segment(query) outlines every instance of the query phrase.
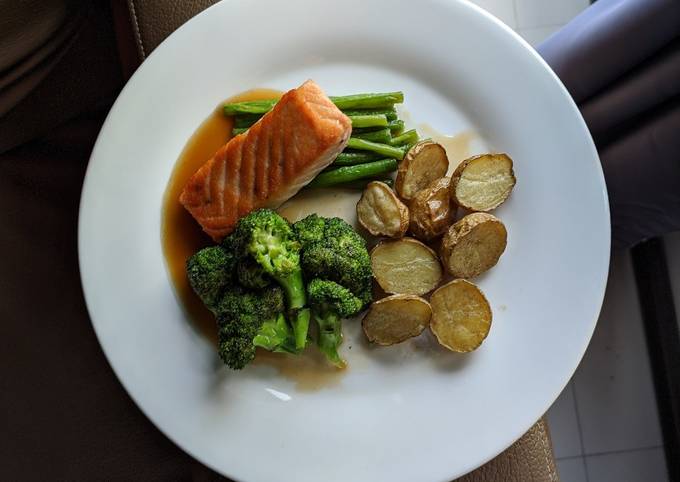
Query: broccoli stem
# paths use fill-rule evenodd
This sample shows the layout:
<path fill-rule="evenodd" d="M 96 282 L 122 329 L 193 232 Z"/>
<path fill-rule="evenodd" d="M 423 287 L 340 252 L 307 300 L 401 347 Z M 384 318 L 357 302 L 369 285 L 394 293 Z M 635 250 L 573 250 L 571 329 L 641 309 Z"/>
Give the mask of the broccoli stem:
<path fill-rule="evenodd" d="M 332 165 L 339 166 L 344 166 L 360 164 L 367 162 L 376 160 L 380 159 L 380 155 L 375 153 L 369 152 L 348 152 L 344 151 L 337 156 Z"/>
<path fill-rule="evenodd" d="M 384 156 L 402 160 L 405 154 L 404 150 L 398 147 L 369 141 L 352 137 L 348 141 L 347 147 L 354 149 L 375 152 Z"/>
<path fill-rule="evenodd" d="M 233 128 L 232 131 L 232 136 L 236 136 L 245 132 L 249 129 L 247 127 L 245 128 Z"/>
<path fill-rule="evenodd" d="M 352 133 L 353 137 L 370 141 L 375 142 L 383 143 L 388 144 L 392 139 L 391 132 L 389 128 L 385 128 L 383 129 L 355 134 L 354 132 Z"/>
<path fill-rule="evenodd" d="M 348 116 L 352 124 L 352 128 L 382 127 L 388 127 L 388 121 L 386 116 L 382 114 L 376 114 L 374 115 L 364 115 Z"/>
<path fill-rule="evenodd" d="M 310 187 L 327 187 L 342 184 L 360 179 L 381 175 L 393 171 L 397 169 L 397 161 L 394 159 L 383 159 L 377 161 L 351 166 L 346 166 L 320 173 L 314 180 L 307 185 Z"/>
<path fill-rule="evenodd" d="M 414 129 L 407 131 L 400 135 L 391 139 L 389 142 L 391 146 L 398 146 L 414 144 L 419 141 L 419 137 L 417 131 Z"/>
<path fill-rule="evenodd" d="M 264 348 L 269 351 L 291 353 L 297 352 L 293 339 L 291 329 L 282 313 L 275 318 L 264 322 L 253 340 L 253 346 Z"/>
<path fill-rule="evenodd" d="M 314 317 L 318 325 L 319 329 L 317 344 L 320 350 L 332 364 L 339 368 L 345 368 L 346 362 L 339 356 L 338 349 L 342 342 L 342 337 L 341 318 L 334 312 L 328 311 L 322 314 L 315 313 Z"/>
<path fill-rule="evenodd" d="M 398 103 L 403 103 L 403 92 L 391 92 L 389 93 L 368 93 L 330 97 L 330 99 L 339 109 L 344 110 L 351 109 L 388 108 Z M 223 113 L 228 116 L 243 114 L 263 114 L 269 111 L 276 103 L 276 99 L 251 101 L 232 103 L 227 103 L 223 105 Z"/>
<path fill-rule="evenodd" d="M 279 283 L 284 291 L 289 309 L 296 309 L 303 308 L 306 304 L 306 293 L 301 270 L 298 269 L 286 276 L 273 276 L 275 280 Z"/>
<path fill-rule="evenodd" d="M 296 351 L 301 351 L 305 348 L 307 341 L 310 318 L 310 312 L 309 308 L 304 308 L 295 311 L 291 317 L 291 321 L 294 335 Z"/>
<path fill-rule="evenodd" d="M 284 291 L 286 297 L 290 322 L 293 330 L 295 341 L 295 348 L 298 350 L 303 350 L 306 344 L 310 316 L 309 309 L 303 307 L 307 304 L 306 291 L 301 270 L 297 269 L 287 276 L 274 276 L 275 280 L 280 284 Z"/>

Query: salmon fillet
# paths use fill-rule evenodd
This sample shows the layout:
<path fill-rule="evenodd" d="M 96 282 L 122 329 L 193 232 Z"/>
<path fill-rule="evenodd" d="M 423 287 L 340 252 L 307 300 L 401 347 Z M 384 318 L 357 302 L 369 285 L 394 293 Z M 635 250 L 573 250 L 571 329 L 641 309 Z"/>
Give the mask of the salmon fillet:
<path fill-rule="evenodd" d="M 246 132 L 233 138 L 224 146 L 191 177 L 180 196 L 180 202 L 215 241 L 219 241 L 233 230 L 238 219 L 252 210 L 265 207 L 276 208 L 294 195 L 323 169 L 328 166 L 345 147 L 351 133 L 351 121 L 330 100 L 315 82 L 308 80 L 301 86 L 285 93 L 270 112 L 266 114 Z"/>

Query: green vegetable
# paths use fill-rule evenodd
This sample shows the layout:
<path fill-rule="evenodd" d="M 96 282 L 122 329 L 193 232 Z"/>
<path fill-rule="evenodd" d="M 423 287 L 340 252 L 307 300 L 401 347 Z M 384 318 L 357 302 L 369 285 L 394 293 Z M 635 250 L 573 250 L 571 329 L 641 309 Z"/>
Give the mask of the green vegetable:
<path fill-rule="evenodd" d="M 334 160 L 332 165 L 339 166 L 362 164 L 363 163 L 380 159 L 380 155 L 375 153 L 363 151 L 357 152 L 351 152 L 343 151 Z"/>
<path fill-rule="evenodd" d="M 239 283 L 244 287 L 254 289 L 260 289 L 268 286 L 271 284 L 272 280 L 261 265 L 250 257 L 247 257 L 238 261 L 236 265 L 236 275 Z"/>
<path fill-rule="evenodd" d="M 233 103 L 227 103 L 223 105 L 223 111 L 225 115 L 250 114 L 263 114 L 267 112 L 276 104 L 277 100 L 275 99 L 269 99 L 267 100 L 249 101 Z"/>
<path fill-rule="evenodd" d="M 403 92 L 392 92 L 390 93 L 369 93 L 330 97 L 330 99 L 336 106 L 342 110 L 355 109 L 369 109 L 388 108 L 396 104 L 403 102 Z M 224 104 L 223 111 L 225 115 L 252 114 L 263 114 L 267 112 L 276 104 L 277 100 L 272 99 L 268 100 L 250 101 Z"/>
<path fill-rule="evenodd" d="M 403 92 L 392 92 L 388 93 L 367 93 L 342 96 L 330 96 L 331 101 L 341 110 L 356 109 L 382 108 L 391 107 L 395 104 L 403 103 Z"/>
<path fill-rule="evenodd" d="M 352 128 L 382 127 L 388 126 L 388 121 L 386 116 L 381 114 L 377 114 L 373 115 L 366 115 L 348 116 L 352 123 Z"/>
<path fill-rule="evenodd" d="M 317 323 L 319 329 L 317 343 L 320 350 L 332 364 L 340 368 L 345 367 L 345 362 L 339 355 L 337 350 L 342 341 L 342 318 L 347 318 L 355 315 L 360 312 L 364 304 L 362 300 L 357 297 L 348 289 L 335 282 L 316 278 L 312 280 L 307 287 L 308 298 L 314 319 Z"/>
<path fill-rule="evenodd" d="M 295 346 L 293 333 L 283 314 L 281 312 L 276 318 L 268 320 L 264 322 L 253 340 L 253 345 L 272 351 L 285 352 L 294 354 L 297 350 Z"/>
<path fill-rule="evenodd" d="M 387 157 L 395 158 L 401 160 L 405 154 L 404 150 L 390 145 L 378 143 L 352 137 L 348 141 L 347 147 L 352 149 L 365 150 L 377 153 Z"/>
<path fill-rule="evenodd" d="M 385 128 L 383 129 L 355 134 L 353 131 L 352 135 L 353 137 L 379 143 L 389 143 L 392 139 L 391 132 L 389 128 Z"/>
<path fill-rule="evenodd" d="M 397 134 L 403 131 L 405 125 L 403 120 L 396 119 L 398 120 L 389 121 L 388 127 L 392 132 L 392 134 Z"/>
<path fill-rule="evenodd" d="M 414 129 L 407 131 L 400 135 L 391 139 L 390 144 L 394 146 L 398 146 L 414 144 L 418 142 L 419 138 L 417 131 Z"/>
<path fill-rule="evenodd" d="M 385 115 L 388 121 L 393 121 L 397 119 L 397 113 L 395 107 L 390 108 L 376 109 L 361 109 L 343 110 L 343 113 L 348 116 L 370 115 L 374 115 L 376 114 L 381 115 Z"/>
<path fill-rule="evenodd" d="M 371 182 L 375 181 L 379 181 L 384 183 L 391 187 L 394 185 L 394 180 L 391 178 L 364 178 L 349 182 L 338 185 L 338 187 L 350 189 L 355 189 L 362 190 Z"/>
<path fill-rule="evenodd" d="M 242 259 L 250 256 L 283 288 L 286 298 L 290 321 L 294 332 L 296 349 L 302 350 L 306 345 L 309 322 L 309 311 L 306 307 L 306 295 L 304 287 L 300 262 L 300 245 L 288 221 L 270 209 L 261 209 L 252 212 L 240 219 L 233 234 L 232 244 L 237 258 Z"/>
<path fill-rule="evenodd" d="M 365 241 L 350 225 L 340 218 L 325 218 L 312 214 L 294 224 L 293 228 L 302 244 L 302 265 L 306 277 L 311 280 L 307 287 L 308 297 L 314 318 L 319 328 L 317 344 L 328 360 L 341 368 L 345 363 L 338 354 L 337 350 L 342 341 L 341 318 L 353 316 L 362 310 L 372 299 L 371 281 L 372 277 L 370 258 Z"/>
<path fill-rule="evenodd" d="M 258 114 L 246 114 L 244 115 L 239 115 L 234 118 L 234 128 L 247 128 L 251 126 L 259 120 L 262 116 Z"/>
<path fill-rule="evenodd" d="M 301 262 L 305 275 L 309 279 L 317 278 L 336 282 L 348 289 L 365 304 L 369 303 L 372 298 L 372 273 L 370 260 L 365 241 L 350 225 L 340 218 L 325 218 L 312 214 L 294 224 L 293 228 L 296 233 L 301 244 Z"/>
<path fill-rule="evenodd" d="M 397 168 L 397 161 L 394 159 L 384 159 L 380 160 L 351 166 L 344 166 L 328 171 L 322 172 L 306 186 L 315 188 L 322 187 L 327 187 L 345 183 L 363 178 L 372 177 L 395 171 Z"/>
<path fill-rule="evenodd" d="M 247 290 L 237 286 L 233 286 L 224 295 L 216 311 L 218 330 L 218 352 L 220 357 L 226 365 L 233 369 L 241 369 L 254 359 L 257 345 L 272 351 L 290 352 L 295 350 L 295 344 L 289 327 L 287 331 L 280 326 L 281 321 L 286 324 L 282 313 L 285 309 L 283 292 L 279 286 L 273 286 L 261 291 Z M 278 328 L 275 332 L 276 337 L 272 332 L 272 325 Z"/>
<path fill-rule="evenodd" d="M 403 127 L 403 121 L 389 121 L 385 114 L 357 114 L 348 116 L 352 123 L 354 129 L 360 128 L 373 130 L 377 127 L 387 127 L 393 130 Z M 262 116 L 254 115 L 238 115 L 235 118 L 232 134 L 237 135 L 244 132 L 259 120 Z"/>
<path fill-rule="evenodd" d="M 187 260 L 186 269 L 189 284 L 208 309 L 214 312 L 221 299 L 222 295 L 233 283 L 233 271 L 235 260 L 233 254 L 219 246 L 213 246 L 200 250 Z"/>

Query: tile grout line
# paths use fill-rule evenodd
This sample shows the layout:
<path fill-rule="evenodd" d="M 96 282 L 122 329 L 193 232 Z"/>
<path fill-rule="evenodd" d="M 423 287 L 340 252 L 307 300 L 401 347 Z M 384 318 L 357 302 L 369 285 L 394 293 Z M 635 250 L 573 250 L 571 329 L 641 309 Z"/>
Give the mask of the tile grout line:
<path fill-rule="evenodd" d="M 586 482 L 590 482 L 590 475 L 588 469 L 588 464 L 585 456 L 581 458 L 581 462 L 584 470 L 585 478 Z"/>
<path fill-rule="evenodd" d="M 576 419 L 577 428 L 579 436 L 579 442 L 582 456 L 586 455 L 585 454 L 585 449 L 582 431 L 580 416 L 577 399 L 575 386 L 576 384 L 575 375 L 570 384 L 570 389 L 572 393 L 573 402 Z"/>
<path fill-rule="evenodd" d="M 663 448 L 663 445 L 655 445 L 651 446 L 647 446 L 636 448 L 616 450 L 610 451 L 596 452 L 588 454 L 569 456 L 561 457 L 555 459 L 557 460 L 568 460 L 580 458 L 594 457 L 610 455 L 622 454 L 640 451 L 649 451 Z"/>
<path fill-rule="evenodd" d="M 575 374 L 571 382 L 571 388 L 573 400 L 577 426 L 579 437 L 579 441 L 581 449 L 581 455 L 583 456 L 583 460 L 584 468 L 585 472 L 586 482 L 590 482 L 589 478 L 587 462 L 585 458 L 585 449 L 581 422 L 576 393 L 576 385 Z"/>

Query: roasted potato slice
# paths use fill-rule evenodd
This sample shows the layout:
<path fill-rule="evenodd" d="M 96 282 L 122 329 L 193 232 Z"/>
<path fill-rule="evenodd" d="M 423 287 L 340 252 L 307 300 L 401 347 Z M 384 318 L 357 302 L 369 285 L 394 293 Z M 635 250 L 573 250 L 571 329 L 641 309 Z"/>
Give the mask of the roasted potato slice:
<path fill-rule="evenodd" d="M 435 288 L 441 280 L 442 274 L 442 268 L 436 253 L 426 245 L 412 238 L 403 238 L 399 240 L 380 242 L 371 252 L 371 264 L 374 276 L 380 286 L 388 293 L 419 295 L 425 294 Z"/>
<path fill-rule="evenodd" d="M 444 177 L 448 171 L 449 161 L 444 147 L 437 143 L 430 140 L 426 140 L 418 143 L 411 148 L 399 165 L 395 184 L 395 188 L 399 196 L 405 200 L 412 200 L 418 192 L 425 188 L 434 180 Z"/>
<path fill-rule="evenodd" d="M 507 242 L 507 232 L 505 227 L 499 219 L 489 213 L 473 213 L 464 217 L 450 227 L 442 239 L 441 250 L 442 263 L 451 275 L 458 278 L 472 278 L 486 271 L 495 265 L 506 248 Z"/>
<path fill-rule="evenodd" d="M 372 303 L 362 322 L 364 332 L 370 341 L 380 345 L 391 345 L 400 343 L 410 338 L 417 336 L 429 325 L 432 314 L 431 308 L 428 302 L 418 296 L 397 294 L 387 297 Z"/>
<path fill-rule="evenodd" d="M 489 333 L 492 321 L 492 313 L 489 303 L 480 289 L 469 281 L 459 279 L 450 282 L 437 289 L 432 295 L 430 300 L 432 311 L 432 317 L 430 328 L 440 344 L 450 350 L 458 352 L 470 352 L 479 347 Z"/>
<path fill-rule="evenodd" d="M 411 201 L 409 205 L 410 215 L 410 232 L 419 239 L 429 240 L 443 234 L 453 221 L 455 214 L 455 208 L 450 200 L 449 187 L 450 179 L 445 177 L 434 181 L 426 188 L 417 193 Z"/>
<path fill-rule="evenodd" d="M 409 208 L 402 203 L 390 187 L 383 182 L 373 181 L 368 184 L 356 206 L 357 217 L 361 225 L 371 234 L 375 236 L 400 237 L 404 235 L 409 226 Z"/>
<path fill-rule="evenodd" d="M 469 210 L 487 212 L 494 209 L 500 205 L 507 199 L 516 183 L 516 179 L 514 175 L 512 158 L 505 154 L 482 154 L 462 161 L 453 173 L 450 188 L 453 201 Z"/>

